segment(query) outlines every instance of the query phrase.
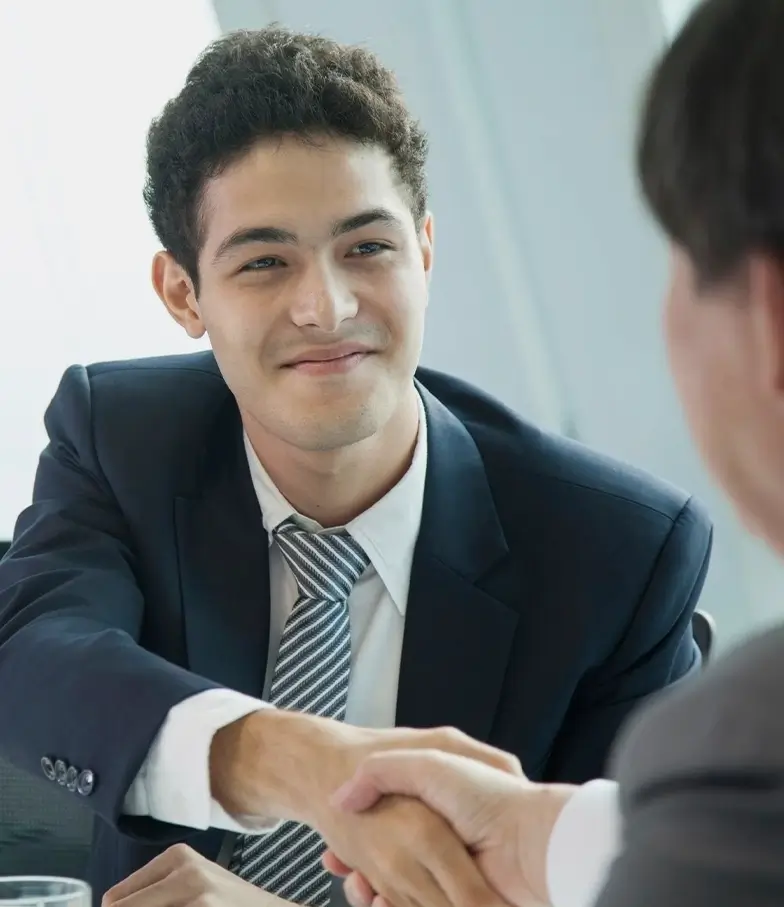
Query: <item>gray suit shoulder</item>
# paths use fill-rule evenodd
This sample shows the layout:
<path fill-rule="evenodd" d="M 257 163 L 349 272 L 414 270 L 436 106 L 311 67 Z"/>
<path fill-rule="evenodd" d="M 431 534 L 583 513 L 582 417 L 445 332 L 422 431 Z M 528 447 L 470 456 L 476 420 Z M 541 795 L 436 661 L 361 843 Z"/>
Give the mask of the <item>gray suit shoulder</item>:
<path fill-rule="evenodd" d="M 719 779 L 738 775 L 763 777 L 773 772 L 779 774 L 784 768 L 784 723 L 781 704 L 784 690 L 784 626 L 768 631 L 720 658 L 701 675 L 659 695 L 630 722 L 617 743 L 613 774 L 621 784 L 625 800 L 633 799 L 656 787 L 703 778 Z"/>

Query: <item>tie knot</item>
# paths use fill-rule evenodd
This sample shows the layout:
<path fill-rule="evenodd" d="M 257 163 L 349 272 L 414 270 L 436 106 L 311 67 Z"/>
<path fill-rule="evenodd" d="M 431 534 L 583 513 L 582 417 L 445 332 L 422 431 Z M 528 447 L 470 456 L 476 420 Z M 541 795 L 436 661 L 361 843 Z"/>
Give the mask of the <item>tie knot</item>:
<path fill-rule="evenodd" d="M 283 554 L 294 575 L 301 596 L 324 601 L 347 601 L 353 587 L 368 565 L 369 560 L 363 549 L 345 530 L 327 534 L 312 533 L 301 528 L 291 520 L 287 520 L 276 529 L 275 534 Z"/>

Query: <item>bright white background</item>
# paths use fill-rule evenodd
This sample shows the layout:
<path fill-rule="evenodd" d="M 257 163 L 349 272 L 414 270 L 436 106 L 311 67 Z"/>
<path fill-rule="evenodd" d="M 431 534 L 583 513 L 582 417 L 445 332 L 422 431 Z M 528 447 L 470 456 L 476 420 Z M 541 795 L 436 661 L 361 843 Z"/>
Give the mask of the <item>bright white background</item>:
<path fill-rule="evenodd" d="M 119 4 L 93 0 L 52 0 L 48 2 L 0 2 L 0 178 L 3 184 L 0 211 L 0 538 L 10 538 L 15 516 L 29 501 L 37 457 L 46 440 L 40 419 L 64 369 L 71 364 L 191 349 L 150 288 L 149 263 L 157 245 L 142 202 L 145 133 L 150 121 L 179 89 L 198 52 L 219 32 L 209 0 L 140 0 Z"/>

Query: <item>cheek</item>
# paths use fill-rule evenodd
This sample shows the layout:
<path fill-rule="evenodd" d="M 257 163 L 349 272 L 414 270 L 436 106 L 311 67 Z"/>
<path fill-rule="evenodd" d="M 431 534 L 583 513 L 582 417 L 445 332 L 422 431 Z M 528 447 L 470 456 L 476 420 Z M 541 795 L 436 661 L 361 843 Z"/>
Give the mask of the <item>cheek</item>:
<path fill-rule="evenodd" d="M 364 294 L 364 306 L 360 295 L 360 312 L 370 319 L 383 322 L 399 344 L 401 340 L 405 340 L 421 331 L 428 298 L 427 284 L 423 275 L 415 274 L 394 274 L 388 273 L 384 280 L 375 282 L 374 287 Z"/>
<path fill-rule="evenodd" d="M 665 306 L 663 323 L 670 370 L 687 421 L 698 446 L 704 450 L 710 432 L 711 414 L 711 396 L 705 392 L 709 383 L 710 362 L 706 360 L 701 336 L 684 300 L 678 297 L 676 288 L 671 290 Z"/>
<path fill-rule="evenodd" d="M 694 310 L 683 312 L 675 304 L 666 317 L 667 341 L 672 374 L 691 436 L 706 466 L 720 484 L 729 489 L 736 486 L 736 464 L 739 439 L 744 436 L 748 409 L 742 391 L 742 382 L 734 359 L 726 354 L 726 344 L 735 342 L 728 333 L 730 329 L 722 320 L 720 311 L 707 307 L 723 305 L 719 300 L 698 301 L 692 304 Z"/>
<path fill-rule="evenodd" d="M 224 293 L 210 300 L 210 304 L 203 307 L 204 323 L 213 346 L 228 349 L 241 350 L 245 348 L 259 348 L 269 331 L 266 315 L 266 308 L 261 303 L 256 293 Z"/>
<path fill-rule="evenodd" d="M 663 307 L 663 330 L 671 370 L 679 391 L 686 378 L 691 356 L 690 347 L 693 341 L 695 313 L 690 271 L 684 258 L 677 250 L 672 249 L 669 284 Z"/>
<path fill-rule="evenodd" d="M 392 328 L 396 337 L 396 344 L 404 354 L 407 361 L 413 357 L 418 360 L 423 345 L 427 296 L 417 289 L 401 297 L 395 303 Z"/>

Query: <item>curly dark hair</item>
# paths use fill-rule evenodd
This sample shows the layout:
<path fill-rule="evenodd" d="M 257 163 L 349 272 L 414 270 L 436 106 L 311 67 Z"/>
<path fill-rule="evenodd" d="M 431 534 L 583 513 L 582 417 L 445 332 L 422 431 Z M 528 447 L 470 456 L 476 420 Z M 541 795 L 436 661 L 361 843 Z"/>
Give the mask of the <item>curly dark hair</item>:
<path fill-rule="evenodd" d="M 414 221 L 420 226 L 427 207 L 426 175 L 427 136 L 405 105 L 396 77 L 366 48 L 341 44 L 322 36 L 298 33 L 276 25 L 257 30 L 232 31 L 208 46 L 189 73 L 183 89 L 151 124 L 147 139 L 147 176 L 143 196 L 158 239 L 188 274 L 198 291 L 198 258 L 204 237 L 199 205 L 206 185 L 262 139 L 294 134 L 307 141 L 330 135 L 380 146 L 389 153 L 399 179 L 408 190 Z"/>
<path fill-rule="evenodd" d="M 751 251 L 767 252 L 784 259 L 784 117 L 780 90 L 784 84 L 784 3 L 780 0 L 708 0 L 698 5 L 679 35 L 654 69 L 647 90 L 640 124 L 637 159 L 638 175 L 647 204 L 668 236 L 688 252 L 702 284 L 712 284 L 730 276 Z"/>

